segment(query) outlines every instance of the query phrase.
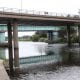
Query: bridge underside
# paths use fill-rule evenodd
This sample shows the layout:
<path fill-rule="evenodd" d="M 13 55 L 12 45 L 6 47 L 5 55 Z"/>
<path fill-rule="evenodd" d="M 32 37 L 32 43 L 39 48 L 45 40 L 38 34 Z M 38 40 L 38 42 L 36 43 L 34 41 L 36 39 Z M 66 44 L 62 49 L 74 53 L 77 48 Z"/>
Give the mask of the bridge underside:
<path fill-rule="evenodd" d="M 16 19 L 16 20 L 19 25 L 32 26 L 64 26 L 68 24 L 71 24 L 69 25 L 74 26 L 78 24 L 78 23 L 66 21 L 58 21 L 52 20 L 54 21 L 50 20 L 36 20 L 30 19 L 32 20 L 28 19 L 24 19 L 26 20 L 20 19 Z M 14 19 L 9 19 L 3 18 L 5 19 L 1 18 L 3 19 L 0 18 L 0 24 L 7 24 L 8 21 L 11 21 L 13 24 Z"/>
<path fill-rule="evenodd" d="M 61 27 L 57 26 L 29 26 L 21 25 L 19 26 L 18 24 L 17 28 L 18 26 L 18 31 L 22 32 L 27 31 L 52 31 L 56 32 L 61 31 L 65 31 L 66 30 L 66 26 L 59 26 Z M 0 27 L 0 32 L 6 32 L 7 30 L 7 25 L 3 24 L 1 24 Z M 73 26 L 72 25 L 72 27 L 73 27 Z"/>

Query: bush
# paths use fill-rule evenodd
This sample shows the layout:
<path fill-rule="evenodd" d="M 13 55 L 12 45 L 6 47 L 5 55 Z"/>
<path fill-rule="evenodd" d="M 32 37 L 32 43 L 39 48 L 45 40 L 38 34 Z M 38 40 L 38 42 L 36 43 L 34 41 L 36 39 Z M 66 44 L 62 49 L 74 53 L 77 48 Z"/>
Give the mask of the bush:
<path fill-rule="evenodd" d="M 31 39 L 31 40 L 36 42 L 37 41 L 39 40 L 39 36 L 37 35 L 33 35 Z"/>
<path fill-rule="evenodd" d="M 39 42 L 46 42 L 47 40 L 47 38 L 43 38 L 43 37 L 39 39 Z"/>

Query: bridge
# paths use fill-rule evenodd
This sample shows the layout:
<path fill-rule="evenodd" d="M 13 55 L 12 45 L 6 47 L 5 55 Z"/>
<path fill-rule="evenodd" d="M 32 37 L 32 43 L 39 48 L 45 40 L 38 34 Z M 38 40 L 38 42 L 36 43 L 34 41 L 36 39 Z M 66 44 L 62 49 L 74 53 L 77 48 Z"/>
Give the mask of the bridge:
<path fill-rule="evenodd" d="M 17 74 L 19 70 L 19 54 L 18 39 L 18 30 L 17 26 L 19 25 L 32 26 L 38 26 L 36 27 L 41 26 L 45 26 L 45 30 L 46 28 L 46 26 L 60 26 L 58 27 L 62 26 L 66 27 L 67 31 L 67 36 L 68 44 L 69 48 L 71 45 L 70 30 L 71 26 L 78 26 L 79 40 L 79 46 L 80 44 L 80 17 L 77 15 L 61 14 L 54 13 L 50 12 L 46 12 L 45 10 L 45 12 L 35 11 L 22 10 L 18 9 L 20 10 L 16 9 L 0 8 L 0 24 L 5 24 L 7 25 L 8 35 L 8 41 L 9 57 L 9 61 L 10 73 L 13 74 L 13 69 L 14 71 L 13 66 L 13 53 L 14 55 L 14 62 L 15 72 L 17 69 Z M 48 35 L 50 36 L 48 36 L 51 41 L 52 39 L 52 30 L 51 30 L 47 32 L 50 34 Z M 12 45 L 12 41 L 13 39 L 13 43 Z M 12 33 L 13 30 L 13 35 Z M 14 48 L 14 52 L 13 50 Z"/>
<path fill-rule="evenodd" d="M 40 26 L 38 25 L 42 26 L 46 25 L 47 26 L 52 26 L 50 25 L 55 26 L 63 26 L 64 24 L 64 26 L 68 24 L 72 25 L 70 26 L 77 24 L 79 24 L 80 20 L 78 15 L 74 15 L 64 14 L 51 13 L 50 11 L 50 13 L 46 12 L 34 11 L 20 10 L 16 9 L 18 10 L 13 9 L 1 8 L 0 9 L 0 24 L 7 24 L 7 21 L 11 20 L 9 21 L 14 22 L 14 20 L 17 20 L 17 24 L 32 25 L 36 25 Z"/>
<path fill-rule="evenodd" d="M 23 25 L 19 25 L 17 26 L 18 28 L 18 32 L 22 32 L 31 31 L 46 31 L 49 36 L 48 32 L 50 31 L 55 32 L 61 32 L 66 30 L 67 29 L 63 26 L 60 27 L 56 26 L 32 26 L 28 25 L 30 26 L 26 25 L 28 26 Z M 0 47 L 7 47 L 8 46 L 5 42 L 5 32 L 7 32 L 7 25 L 5 24 L 0 24 L 0 38 L 1 36 L 0 41 Z M 52 36 L 53 38 L 53 35 Z M 47 35 L 47 37 L 48 37 L 48 36 Z M 49 38 L 48 39 L 49 41 Z M 51 41 L 51 40 L 50 39 L 50 41 Z"/>
<path fill-rule="evenodd" d="M 33 31 L 51 31 L 51 30 L 55 31 L 64 30 L 65 29 L 64 26 L 59 27 L 57 26 L 29 26 L 19 25 L 17 26 L 18 28 L 18 32 Z M 7 25 L 2 24 L 1 26 L 0 24 L 0 32 L 7 32 Z M 61 29 L 61 27 L 62 27 L 62 28 Z"/>

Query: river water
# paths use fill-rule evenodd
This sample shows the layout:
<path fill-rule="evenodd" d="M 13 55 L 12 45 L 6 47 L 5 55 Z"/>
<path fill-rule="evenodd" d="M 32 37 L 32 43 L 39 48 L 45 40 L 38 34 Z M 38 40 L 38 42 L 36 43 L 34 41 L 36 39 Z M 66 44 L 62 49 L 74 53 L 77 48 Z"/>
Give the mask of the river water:
<path fill-rule="evenodd" d="M 41 55 L 45 55 L 45 48 L 46 48 L 48 44 L 43 42 L 19 42 L 19 56 L 20 58 L 23 57 L 38 56 Z M 8 58 L 8 50 L 6 48 L 6 58 Z"/>
<path fill-rule="evenodd" d="M 42 71 L 38 72 L 35 74 L 32 73 L 28 74 L 22 75 L 18 78 L 17 79 L 15 78 L 12 80 L 80 80 L 80 66 L 61 66 L 63 67 L 59 67 L 57 70 L 53 71 Z"/>
<path fill-rule="evenodd" d="M 79 47 L 78 47 L 74 45 L 74 47 L 70 48 L 67 47 L 67 44 L 49 44 L 42 42 L 19 42 L 19 55 L 20 59 L 22 57 L 39 56 L 48 55 L 56 56 L 54 55 L 59 55 L 60 58 L 61 56 L 62 61 L 63 61 L 69 60 L 70 62 L 69 58 L 69 54 L 70 55 L 70 59 L 78 64 L 80 61 L 80 51 Z M 46 71 L 44 70 L 42 70 L 47 67 L 42 66 L 45 68 L 42 69 L 40 70 L 37 69 L 42 65 L 41 63 L 38 67 L 34 67 L 38 70 L 36 72 L 35 69 L 32 73 L 32 71 L 24 74 L 21 74 L 20 77 L 15 78 L 17 77 L 15 77 L 10 80 L 80 80 L 80 66 L 74 65 L 69 65 L 71 66 L 67 65 L 61 66 L 56 66 L 56 69 L 53 68 L 53 64 L 50 68 L 50 64 L 47 65 L 49 66 Z M 8 57 L 8 50 L 6 49 L 5 51 L 3 50 L 0 52 L 3 53 L 5 52 L 7 54 L 5 55 L 7 59 Z M 28 65 L 27 63 L 26 67 Z M 50 69 L 51 68 L 53 69 Z"/>
<path fill-rule="evenodd" d="M 23 57 L 38 56 L 41 55 L 46 55 L 48 51 L 50 51 L 54 54 L 59 54 L 61 49 L 61 48 L 66 46 L 66 44 L 50 44 L 42 42 L 19 42 L 19 56 L 20 58 Z M 6 48 L 6 58 L 8 58 L 8 51 Z"/>

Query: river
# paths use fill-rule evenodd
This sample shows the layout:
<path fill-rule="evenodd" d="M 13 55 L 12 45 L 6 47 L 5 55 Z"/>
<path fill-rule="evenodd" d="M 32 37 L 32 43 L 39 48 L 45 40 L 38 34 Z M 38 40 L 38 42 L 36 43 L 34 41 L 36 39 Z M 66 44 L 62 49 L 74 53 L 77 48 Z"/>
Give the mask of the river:
<path fill-rule="evenodd" d="M 70 59 L 75 62 L 80 62 L 80 51 L 79 47 L 73 46 L 75 47 L 69 48 L 68 49 L 67 44 L 50 44 L 42 42 L 19 42 L 19 56 L 20 58 L 24 57 L 37 56 L 51 55 L 56 56 L 54 55 L 59 55 L 60 58 L 61 56 L 62 61 L 70 60 L 69 59 L 69 54 L 71 54 Z M 49 69 L 48 67 L 46 71 L 44 70 L 40 70 L 36 72 L 34 69 L 34 72 L 30 72 L 25 74 L 21 74 L 20 77 L 11 79 L 14 80 L 80 80 L 80 76 L 79 78 L 80 72 L 80 66 L 75 65 L 73 66 L 61 66 L 59 67 L 55 70 L 50 70 L 51 66 Z M 2 53 L 6 53 L 5 56 L 8 60 L 8 50 L 6 49 L 5 51 L 1 49 L 0 52 Z"/>
<path fill-rule="evenodd" d="M 51 51 L 56 54 L 58 54 L 63 46 L 64 46 L 65 48 L 66 44 L 52 44 L 48 45 L 48 43 L 42 42 L 19 42 L 19 56 L 20 58 L 23 57 L 38 56 L 41 55 L 46 55 L 47 51 Z M 8 49 L 6 49 L 6 58 L 8 58 Z"/>

